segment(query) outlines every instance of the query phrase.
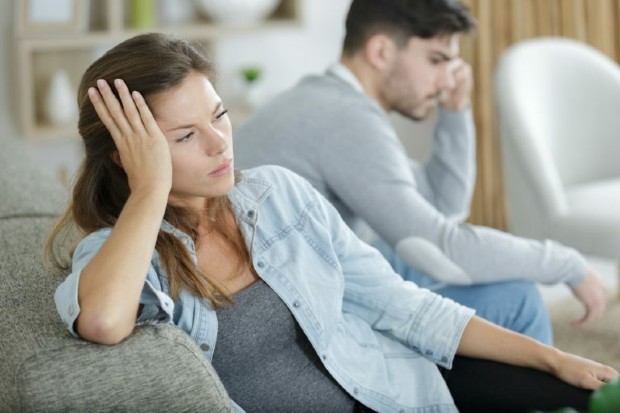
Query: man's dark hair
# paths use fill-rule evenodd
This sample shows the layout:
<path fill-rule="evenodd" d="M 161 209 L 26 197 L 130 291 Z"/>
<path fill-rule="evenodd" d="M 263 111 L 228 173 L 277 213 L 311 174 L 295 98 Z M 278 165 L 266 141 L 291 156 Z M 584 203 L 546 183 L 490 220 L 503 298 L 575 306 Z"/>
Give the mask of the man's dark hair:
<path fill-rule="evenodd" d="M 411 37 L 417 37 L 427 39 L 442 35 L 470 32 L 475 26 L 475 21 L 469 12 L 469 8 L 457 0 L 352 0 L 346 20 L 346 33 L 343 48 L 343 54 L 352 54 L 362 48 L 369 37 L 380 32 L 389 35 L 402 48 Z"/>

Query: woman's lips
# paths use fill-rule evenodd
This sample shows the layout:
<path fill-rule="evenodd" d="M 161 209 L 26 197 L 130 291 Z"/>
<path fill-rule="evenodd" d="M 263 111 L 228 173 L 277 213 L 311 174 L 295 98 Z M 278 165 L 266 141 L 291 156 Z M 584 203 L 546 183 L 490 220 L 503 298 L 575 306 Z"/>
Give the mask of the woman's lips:
<path fill-rule="evenodd" d="M 216 177 L 225 175 L 229 173 L 230 172 L 232 163 L 232 159 L 223 163 L 210 173 L 209 176 L 214 176 Z"/>

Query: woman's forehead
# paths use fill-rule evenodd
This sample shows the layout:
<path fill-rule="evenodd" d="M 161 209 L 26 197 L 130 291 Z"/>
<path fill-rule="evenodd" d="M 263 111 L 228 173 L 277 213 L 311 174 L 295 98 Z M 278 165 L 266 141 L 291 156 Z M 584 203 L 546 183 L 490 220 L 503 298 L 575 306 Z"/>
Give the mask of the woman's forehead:
<path fill-rule="evenodd" d="M 206 76 L 196 73 L 192 73 L 185 78 L 181 84 L 165 91 L 153 95 L 150 101 L 150 108 L 157 120 L 176 119 L 180 116 L 189 115 L 196 112 L 213 111 L 221 101 L 212 84 Z"/>

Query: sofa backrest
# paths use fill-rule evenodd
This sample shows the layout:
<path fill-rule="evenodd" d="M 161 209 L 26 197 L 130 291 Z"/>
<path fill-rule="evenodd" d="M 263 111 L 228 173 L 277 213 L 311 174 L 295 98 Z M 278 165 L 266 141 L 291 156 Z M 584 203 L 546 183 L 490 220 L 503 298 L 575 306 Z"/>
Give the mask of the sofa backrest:
<path fill-rule="evenodd" d="M 9 138 L 0 138 L 0 219 L 22 216 L 53 216 L 59 213 L 66 199 L 66 192 L 57 180 L 42 170 L 22 142 Z"/>

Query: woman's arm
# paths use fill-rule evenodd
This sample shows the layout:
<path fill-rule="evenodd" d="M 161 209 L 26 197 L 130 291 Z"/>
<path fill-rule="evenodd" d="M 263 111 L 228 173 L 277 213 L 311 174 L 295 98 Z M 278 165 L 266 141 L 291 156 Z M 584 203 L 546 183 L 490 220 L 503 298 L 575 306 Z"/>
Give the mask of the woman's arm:
<path fill-rule="evenodd" d="M 514 365 L 533 368 L 547 372 L 575 386 L 588 389 L 597 389 L 606 382 L 618 377 L 618 372 L 610 367 L 572 354 L 566 353 L 556 348 L 548 346 L 530 338 L 495 325 L 479 317 L 473 317 L 466 327 L 463 334 L 456 353 L 468 357 L 492 360 Z"/>
<path fill-rule="evenodd" d="M 116 344 L 129 335 L 134 328 L 140 297 L 171 188 L 171 162 L 167 141 L 159 129 L 143 98 L 135 92 L 132 97 L 124 82 L 116 80 L 115 84 L 122 102 L 122 106 L 106 82 L 100 79 L 97 84 L 98 89 L 90 88 L 89 96 L 100 118 L 110 132 L 118 150 L 116 161 L 127 175 L 131 193 L 109 237 L 81 274 L 78 292 L 80 313 L 76 321 L 76 331 L 85 339 L 105 344 Z"/>

